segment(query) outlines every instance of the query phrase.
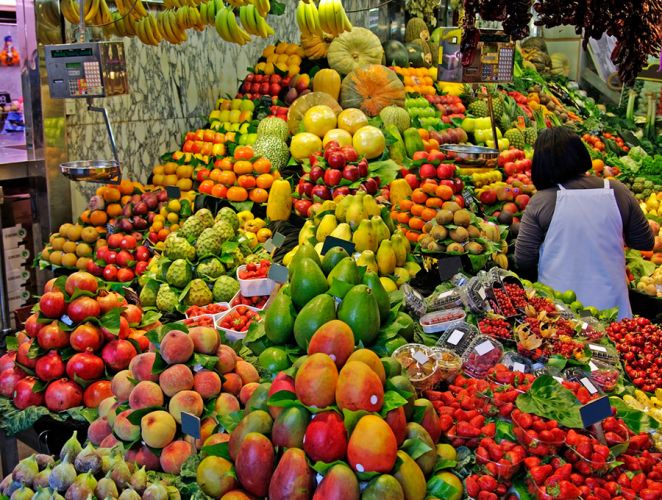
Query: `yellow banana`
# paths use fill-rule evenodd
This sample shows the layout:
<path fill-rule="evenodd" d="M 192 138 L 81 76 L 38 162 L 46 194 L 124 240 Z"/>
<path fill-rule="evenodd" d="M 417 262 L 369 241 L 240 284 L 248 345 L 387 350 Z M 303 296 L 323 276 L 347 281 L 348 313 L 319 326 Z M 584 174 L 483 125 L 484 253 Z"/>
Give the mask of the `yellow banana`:
<path fill-rule="evenodd" d="M 134 0 L 135 2 L 135 6 L 133 10 L 132 14 L 139 18 L 144 17 L 148 15 L 147 11 L 144 6 L 142 2 L 142 0 Z"/>
<path fill-rule="evenodd" d="M 228 29 L 227 24 L 228 8 L 224 7 L 216 12 L 214 25 L 220 37 L 224 40 L 229 42 L 233 41 L 230 35 Z"/>
<path fill-rule="evenodd" d="M 335 28 L 334 34 L 337 35 L 341 34 L 344 31 L 342 18 L 342 14 L 344 10 L 340 1 L 341 0 L 333 0 L 332 4 L 333 6 L 333 20 Z"/>
<path fill-rule="evenodd" d="M 157 14 L 157 23 L 159 26 L 165 40 L 171 43 L 175 43 L 177 39 L 172 31 L 172 29 L 169 23 L 169 14 L 168 16 L 169 9 L 161 11 Z"/>
<path fill-rule="evenodd" d="M 323 32 L 320 26 L 319 18 L 319 14 L 317 8 L 313 2 L 308 4 L 304 4 L 306 17 L 306 23 L 311 34 L 315 35 L 322 36 Z"/>
<path fill-rule="evenodd" d="M 270 0 L 258 0 L 255 2 L 255 6 L 259 14 L 264 18 L 267 16 L 271 9 Z"/>
<path fill-rule="evenodd" d="M 252 13 L 249 13 L 249 5 L 240 6 L 239 10 L 240 24 L 248 33 L 255 34 L 256 28 L 249 23 L 253 23 L 253 18 Z"/>
<path fill-rule="evenodd" d="M 343 7 L 342 13 L 342 17 L 343 27 L 344 31 L 351 31 L 353 27 Z"/>
<path fill-rule="evenodd" d="M 60 8 L 63 15 L 68 22 L 72 24 L 78 24 L 80 19 L 79 16 L 79 12 L 75 3 L 71 0 L 61 0 L 61 4 Z"/>
<path fill-rule="evenodd" d="M 189 24 L 193 27 L 198 30 L 202 30 L 204 27 L 200 14 L 199 7 L 193 7 L 189 9 Z"/>
<path fill-rule="evenodd" d="M 320 26 L 325 33 L 333 34 L 334 27 L 331 23 L 330 14 L 332 14 L 332 8 L 330 4 L 330 0 L 320 0 L 318 7 L 318 13 L 320 24 Z M 331 12 L 329 11 L 329 7 L 331 7 Z"/>
<path fill-rule="evenodd" d="M 99 0 L 85 0 L 85 22 L 90 24 L 95 17 L 98 11 L 99 7 Z"/>
<path fill-rule="evenodd" d="M 235 16 L 234 11 L 230 10 L 228 14 L 227 20 L 228 30 L 233 39 L 239 44 L 243 45 L 250 40 L 250 35 L 242 28 L 238 25 Z"/>
<path fill-rule="evenodd" d="M 136 30 L 135 21 L 133 17 L 131 16 L 126 16 L 122 18 L 122 23 L 127 36 L 136 36 Z"/>
<path fill-rule="evenodd" d="M 100 0 L 100 15 L 101 21 L 99 24 L 107 25 L 113 22 L 111 12 L 105 0 Z"/>
<path fill-rule="evenodd" d="M 263 38 L 267 38 L 275 33 L 271 26 L 267 23 L 264 17 L 258 15 L 257 10 L 255 11 L 257 23 L 258 28 L 259 36 Z"/>
<path fill-rule="evenodd" d="M 297 24 L 301 33 L 306 36 L 310 36 L 311 34 L 309 27 L 307 23 L 307 20 L 305 12 L 305 5 L 302 0 L 300 0 L 297 6 L 295 14 Z"/>

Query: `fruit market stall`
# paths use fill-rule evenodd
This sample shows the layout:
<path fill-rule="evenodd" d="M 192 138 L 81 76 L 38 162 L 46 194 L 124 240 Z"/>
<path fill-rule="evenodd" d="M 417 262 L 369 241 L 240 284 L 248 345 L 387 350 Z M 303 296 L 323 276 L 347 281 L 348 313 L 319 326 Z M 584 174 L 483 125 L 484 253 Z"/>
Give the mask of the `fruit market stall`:
<path fill-rule="evenodd" d="M 48 423 L 69 439 L 9 466 L 0 493 L 10 498 L 374 499 L 659 498 L 662 494 L 662 330 L 658 319 L 662 262 L 660 144 L 654 116 L 641 127 L 625 109 L 607 113 L 571 82 L 538 72 L 530 48 L 516 51 L 513 82 L 472 86 L 437 81 L 438 37 L 416 16 L 408 21 L 401 39 L 380 40 L 370 29 L 351 25 L 339 0 L 284 7 L 301 31 L 301 44 L 276 41 L 265 48 L 232 95 L 218 99 L 203 122 L 183 135 L 176 151 L 162 151 L 146 184 L 129 179 L 96 188 L 84 211 L 49 235 L 35 266 L 54 273 L 21 329 L 6 341 L 8 352 L 0 358 L 0 429 L 12 436 Z M 625 182 L 636 195 L 657 239 L 650 253 L 625 249 L 632 291 L 652 301 L 646 315 L 615 321 L 618 310 L 601 310 L 577 300 L 575 293 L 522 279 L 509 267 L 521 218 L 536 190 L 531 177 L 533 146 L 541 129 L 561 124 L 580 134 L 592 158 L 592 174 Z M 113 11 L 111 31 L 152 44 L 183 42 L 185 29 L 213 24 L 224 41 L 246 44 L 253 36 L 269 36 L 268 2 L 214 3 L 170 7 L 156 16 Z M 515 1 L 503 26 L 516 39 L 529 20 Z M 622 80 L 630 83 L 642 62 L 628 51 L 619 57 Z M 466 7 L 463 51 L 472 50 L 475 12 Z M 544 1 L 537 4 L 546 26 L 559 22 Z M 473 147 L 489 148 L 489 154 L 466 154 Z M 76 13 L 69 1 L 62 11 L 68 19 Z M 625 50 L 634 42 L 618 33 Z"/>

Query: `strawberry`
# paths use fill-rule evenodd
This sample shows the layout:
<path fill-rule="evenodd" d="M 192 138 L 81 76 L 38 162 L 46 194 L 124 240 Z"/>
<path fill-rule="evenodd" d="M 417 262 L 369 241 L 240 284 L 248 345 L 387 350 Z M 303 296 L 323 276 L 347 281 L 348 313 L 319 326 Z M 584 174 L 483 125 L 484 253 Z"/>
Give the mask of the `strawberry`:
<path fill-rule="evenodd" d="M 478 495 L 477 500 L 498 500 L 498 496 L 494 493 L 485 491 L 481 491 Z"/>
<path fill-rule="evenodd" d="M 541 461 L 540 457 L 531 456 L 524 459 L 524 464 L 527 469 L 531 469 L 533 467 L 540 465 Z"/>
<path fill-rule="evenodd" d="M 517 418 L 516 422 L 519 425 L 524 429 L 526 429 L 530 428 L 533 422 L 533 420 L 531 415 L 527 413 L 521 413 Z"/>
<path fill-rule="evenodd" d="M 476 437 L 480 436 L 480 429 L 473 426 L 468 422 L 464 421 L 460 421 L 456 423 L 457 435 L 460 437 Z"/>
<path fill-rule="evenodd" d="M 465 489 L 468 496 L 475 498 L 477 497 L 480 491 L 480 487 L 478 478 L 479 476 L 472 474 L 465 479 Z"/>
<path fill-rule="evenodd" d="M 553 470 L 551 465 L 547 464 L 545 465 L 541 465 L 533 467 L 529 469 L 529 473 L 533 481 L 538 485 L 542 485 L 547 478 L 552 474 Z"/>
<path fill-rule="evenodd" d="M 572 499 L 579 498 L 580 494 L 579 489 L 575 485 L 568 481 L 563 480 L 559 482 L 559 498 L 568 499 Z"/>
<path fill-rule="evenodd" d="M 496 479 L 488 475 L 482 475 L 478 480 L 479 485 L 482 491 L 493 491 L 497 488 L 497 483 Z"/>
<path fill-rule="evenodd" d="M 446 414 L 441 414 L 443 415 L 440 415 L 438 420 L 439 422 L 439 426 L 442 432 L 447 432 L 453 425 L 453 419 L 451 416 Z"/>
<path fill-rule="evenodd" d="M 645 474 L 641 473 L 639 473 L 632 477 L 630 487 L 636 492 L 638 492 L 643 489 L 647 486 Z"/>
<path fill-rule="evenodd" d="M 646 488 L 648 489 L 644 489 L 639 492 L 639 497 L 643 500 L 659 500 L 660 496 L 660 492 L 655 490 L 650 489 Z"/>
<path fill-rule="evenodd" d="M 496 433 L 496 425 L 494 422 L 490 422 L 482 427 L 481 430 L 481 434 L 490 437 L 494 437 Z"/>

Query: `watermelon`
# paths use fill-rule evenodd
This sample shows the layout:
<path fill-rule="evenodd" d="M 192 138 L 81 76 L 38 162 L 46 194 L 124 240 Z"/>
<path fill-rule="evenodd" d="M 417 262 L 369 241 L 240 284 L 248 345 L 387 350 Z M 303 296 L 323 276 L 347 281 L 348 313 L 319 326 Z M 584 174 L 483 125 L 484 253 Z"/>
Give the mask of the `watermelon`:
<path fill-rule="evenodd" d="M 388 66 L 409 67 L 409 58 L 407 50 L 404 44 L 396 40 L 388 40 L 383 44 L 384 52 L 385 65 Z"/>

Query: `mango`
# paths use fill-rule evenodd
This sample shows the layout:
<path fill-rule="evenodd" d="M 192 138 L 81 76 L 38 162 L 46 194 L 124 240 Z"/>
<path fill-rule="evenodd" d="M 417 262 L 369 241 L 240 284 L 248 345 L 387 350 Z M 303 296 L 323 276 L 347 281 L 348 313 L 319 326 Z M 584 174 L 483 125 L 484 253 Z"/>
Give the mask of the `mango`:
<path fill-rule="evenodd" d="M 302 308 L 296 318 L 294 325 L 294 335 L 297 345 L 303 349 L 307 349 L 310 340 L 314 333 L 324 324 L 336 318 L 335 301 L 329 294 L 323 294 L 314 298 Z"/>
<path fill-rule="evenodd" d="M 249 410 L 247 411 L 261 410 L 268 411 L 267 402 L 269 395 L 269 391 L 271 384 L 267 383 L 263 383 L 258 385 L 246 403 L 245 407 Z"/>
<path fill-rule="evenodd" d="M 348 284 L 355 285 L 359 284 L 361 281 L 356 261 L 351 257 L 346 257 L 339 262 L 330 272 L 327 277 L 327 281 L 330 287 L 333 285 L 334 279 Z"/>
<path fill-rule="evenodd" d="M 441 434 L 441 429 L 439 421 L 439 417 L 431 402 L 424 398 L 416 399 L 414 403 L 415 407 L 421 407 L 425 408 L 423 416 L 420 423 L 429 434 L 434 443 L 438 442 Z"/>
<path fill-rule="evenodd" d="M 376 472 L 387 473 L 392 470 L 396 462 L 397 442 L 392 430 L 384 420 L 374 415 L 366 415 L 359 420 L 350 437 L 347 453 L 348 460 L 353 469 L 358 472 Z"/>
<path fill-rule="evenodd" d="M 385 420 L 395 435 L 398 446 L 402 444 L 407 436 L 407 424 L 404 407 L 400 407 L 387 412 Z"/>
<path fill-rule="evenodd" d="M 383 404 L 384 394 L 383 386 L 377 374 L 366 364 L 359 361 L 348 361 L 341 370 L 338 379 L 335 394 L 335 400 L 341 410 L 346 409 L 354 411 L 360 410 L 364 410 L 372 412 L 378 412 L 381 408 Z"/>
<path fill-rule="evenodd" d="M 291 341 L 293 334 L 295 313 L 292 301 L 290 297 L 281 291 L 277 294 L 269 308 L 266 311 L 264 315 L 264 325 L 265 333 L 268 339 L 275 344 L 285 344 Z"/>
<path fill-rule="evenodd" d="M 404 492 L 398 480 L 394 476 L 387 474 L 383 474 L 371 480 L 361 495 L 361 500 L 405 500 Z"/>
<path fill-rule="evenodd" d="M 415 460 L 418 465 L 425 476 L 429 475 L 433 470 L 437 460 L 436 447 L 434 442 L 427 431 L 420 424 L 413 422 L 407 423 L 407 439 L 418 439 L 427 445 L 431 449 L 419 457 Z"/>
<path fill-rule="evenodd" d="M 273 445 L 282 448 L 303 448 L 303 442 L 307 427 L 310 420 L 310 414 L 306 409 L 298 407 L 290 407 L 284 409 L 278 416 L 273 425 L 271 436 Z"/>
<path fill-rule="evenodd" d="M 416 397 L 416 391 L 409 379 L 405 376 L 401 375 L 398 375 L 389 379 L 395 388 L 401 391 L 411 394 L 408 399 L 408 403 L 404 407 L 405 414 L 407 420 L 410 420 L 414 410 L 414 405 Z"/>
<path fill-rule="evenodd" d="M 294 378 L 283 372 L 279 372 L 274 379 L 269 389 L 268 398 L 280 391 L 287 391 L 295 393 Z M 268 406 L 268 411 L 275 420 L 283 410 L 283 408 L 274 406 Z"/>
<path fill-rule="evenodd" d="M 221 457 L 213 456 L 208 456 L 202 460 L 198 466 L 196 474 L 197 483 L 205 494 L 214 498 L 218 498 L 235 488 L 237 484 L 235 472 L 231 462 Z"/>
<path fill-rule="evenodd" d="M 293 303 L 297 310 L 301 310 L 308 302 L 326 292 L 329 288 L 326 279 L 319 266 L 314 260 L 306 257 L 296 262 L 295 266 L 291 266 L 292 274 L 290 281 L 290 291 Z"/>
<path fill-rule="evenodd" d="M 362 284 L 355 286 L 347 292 L 337 312 L 337 317 L 349 325 L 355 336 L 355 341 L 361 342 L 365 345 L 371 344 L 377 336 L 380 324 L 380 315 L 377 301 L 370 288 Z"/>
<path fill-rule="evenodd" d="M 268 492 L 269 484 L 275 465 L 275 454 L 274 449 L 270 440 L 262 434 L 251 432 L 245 436 L 240 446 L 235 465 L 238 480 L 247 491 L 252 494 L 263 498 Z"/>
<path fill-rule="evenodd" d="M 360 489 L 358 479 L 351 469 L 346 464 L 336 464 L 328 470 L 324 478 L 318 486 L 313 496 L 313 500 L 359 500 L 360 496 Z"/>
<path fill-rule="evenodd" d="M 272 476 L 269 487 L 268 496 L 269 500 L 309 500 L 313 493 L 315 486 L 315 476 L 313 470 L 309 467 L 305 454 L 301 449 L 293 448 L 289 448 L 283 454 Z"/>
<path fill-rule="evenodd" d="M 322 461 L 328 463 L 344 459 L 347 449 L 347 432 L 344 425 L 342 416 L 334 411 L 329 411 L 316 414 L 314 419 L 309 423 L 305 433 L 304 446 L 304 450 L 310 459 L 314 461 Z"/>
<path fill-rule="evenodd" d="M 349 257 L 349 255 L 345 249 L 341 247 L 333 247 L 326 252 L 322 259 L 322 268 L 323 272 L 327 275 L 334 269 L 339 262 L 345 258 Z"/>
<path fill-rule="evenodd" d="M 376 373 L 383 385 L 386 380 L 386 373 L 381 360 L 372 350 L 363 348 L 364 349 L 359 349 L 353 352 L 347 361 L 358 361 L 364 363 Z"/>
<path fill-rule="evenodd" d="M 338 378 L 338 371 L 334 362 L 327 354 L 321 353 L 316 353 L 309 356 L 299 369 L 295 378 L 295 389 L 297 397 L 301 402 L 307 406 L 314 406 L 320 408 L 329 406 L 335 403 L 335 395 Z"/>
<path fill-rule="evenodd" d="M 405 496 L 405 500 L 424 500 L 426 495 L 427 484 L 423 473 L 418 465 L 408 454 L 401 450 L 397 452 L 398 465 L 394 474 L 401 486 Z"/>
<path fill-rule="evenodd" d="M 233 461 L 235 462 L 242 442 L 247 434 L 253 432 L 257 432 L 263 434 L 270 434 L 273 423 L 273 420 L 268 412 L 261 410 L 256 410 L 245 415 L 234 430 L 232 431 L 228 446 L 229 453 Z"/>
<path fill-rule="evenodd" d="M 390 301 L 389 296 L 384 287 L 377 273 L 368 271 L 364 275 L 363 280 L 363 284 L 368 286 L 377 301 L 380 317 L 381 324 L 384 324 L 388 320 L 390 313 Z"/>
<path fill-rule="evenodd" d="M 308 346 L 308 354 L 320 353 L 324 353 L 329 355 L 336 365 L 340 370 L 354 350 L 354 336 L 350 327 L 345 323 L 339 320 L 332 320 L 319 327 L 313 335 Z"/>

